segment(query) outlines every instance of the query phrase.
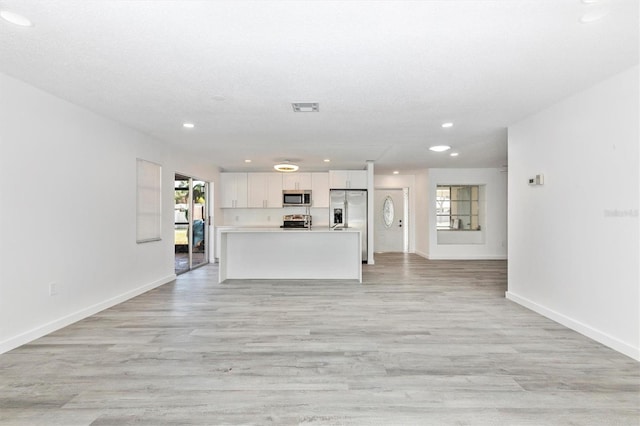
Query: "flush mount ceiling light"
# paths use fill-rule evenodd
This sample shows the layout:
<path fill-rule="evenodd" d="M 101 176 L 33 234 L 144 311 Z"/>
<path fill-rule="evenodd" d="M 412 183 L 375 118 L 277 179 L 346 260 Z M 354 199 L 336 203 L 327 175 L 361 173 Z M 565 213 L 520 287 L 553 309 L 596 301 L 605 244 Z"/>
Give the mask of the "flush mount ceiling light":
<path fill-rule="evenodd" d="M 393 171 L 394 176 L 395 175 L 399 174 L 399 171 L 395 170 L 397 171 Z"/>
<path fill-rule="evenodd" d="M 29 27 L 33 26 L 30 20 L 21 15 L 8 11 L 2 10 L 0 12 L 0 16 L 6 21 L 18 26 Z"/>
<path fill-rule="evenodd" d="M 281 172 L 294 172 L 298 170 L 299 166 L 296 165 L 288 162 L 286 159 L 283 163 L 274 165 L 274 169 Z"/>
<path fill-rule="evenodd" d="M 453 124 L 452 122 L 446 122 L 442 124 L 441 127 L 446 128 L 450 128 L 454 125 Z"/>
<path fill-rule="evenodd" d="M 327 163 L 331 161 L 330 159 L 324 159 L 323 161 Z"/>
<path fill-rule="evenodd" d="M 315 102 L 317 103 L 292 103 L 292 107 L 294 112 L 319 112 L 319 103 Z"/>
<path fill-rule="evenodd" d="M 452 148 L 451 147 L 447 145 L 435 145 L 437 146 L 433 146 L 429 147 L 429 150 L 436 152 L 443 152 L 448 150 Z"/>
<path fill-rule="evenodd" d="M 246 163 L 250 163 L 253 161 L 250 159 L 245 159 L 244 162 Z"/>
<path fill-rule="evenodd" d="M 450 154 L 451 157 L 455 157 L 459 156 L 459 153 L 455 152 L 451 153 Z"/>
<path fill-rule="evenodd" d="M 195 127 L 196 126 L 192 123 L 187 122 L 183 123 L 183 127 L 186 128 L 191 129 Z"/>

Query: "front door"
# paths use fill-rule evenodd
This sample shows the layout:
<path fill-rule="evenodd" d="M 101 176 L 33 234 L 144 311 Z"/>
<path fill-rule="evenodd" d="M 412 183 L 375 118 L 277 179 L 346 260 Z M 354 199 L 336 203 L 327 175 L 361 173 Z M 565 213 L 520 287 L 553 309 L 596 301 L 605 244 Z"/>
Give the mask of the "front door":
<path fill-rule="evenodd" d="M 405 211 L 408 193 L 407 189 L 375 189 L 374 208 L 375 208 L 374 219 L 374 227 L 375 231 L 374 235 L 375 247 L 375 252 L 407 252 L 407 239 Z"/>

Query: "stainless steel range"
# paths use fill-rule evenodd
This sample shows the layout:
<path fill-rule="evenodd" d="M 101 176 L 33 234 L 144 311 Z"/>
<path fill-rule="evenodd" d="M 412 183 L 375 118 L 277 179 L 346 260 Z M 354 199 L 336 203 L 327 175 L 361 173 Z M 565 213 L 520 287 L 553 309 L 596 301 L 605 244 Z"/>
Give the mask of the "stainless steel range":
<path fill-rule="evenodd" d="M 305 214 L 293 214 L 289 215 L 283 215 L 283 223 L 282 228 L 311 228 L 312 224 L 312 216 Z"/>

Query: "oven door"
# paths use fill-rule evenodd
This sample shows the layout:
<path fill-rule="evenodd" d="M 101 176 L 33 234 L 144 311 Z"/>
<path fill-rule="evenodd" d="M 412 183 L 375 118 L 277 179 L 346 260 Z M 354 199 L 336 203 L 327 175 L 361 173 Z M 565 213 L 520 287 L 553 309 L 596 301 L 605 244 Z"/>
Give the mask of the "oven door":
<path fill-rule="evenodd" d="M 307 226 L 307 222 L 303 220 L 294 220 L 290 221 L 284 221 L 282 227 L 285 228 L 306 228 Z"/>

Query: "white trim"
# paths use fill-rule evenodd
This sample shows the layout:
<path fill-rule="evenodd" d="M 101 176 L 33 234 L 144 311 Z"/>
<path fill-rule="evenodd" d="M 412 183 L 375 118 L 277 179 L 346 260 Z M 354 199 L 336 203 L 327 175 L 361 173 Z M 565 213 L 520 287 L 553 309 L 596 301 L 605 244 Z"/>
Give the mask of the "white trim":
<path fill-rule="evenodd" d="M 528 299 L 507 291 L 505 295 L 506 298 L 558 323 L 590 338 L 635 360 L 640 361 L 640 349 L 632 346 L 618 339 L 592 327 L 572 318 L 536 303 Z"/>
<path fill-rule="evenodd" d="M 0 342 L 0 354 L 7 352 L 74 323 L 109 308 L 128 300 L 155 288 L 170 282 L 176 279 L 176 275 L 172 274 L 122 294 L 93 305 L 71 314 L 62 317 L 23 333 L 8 339 Z"/>

